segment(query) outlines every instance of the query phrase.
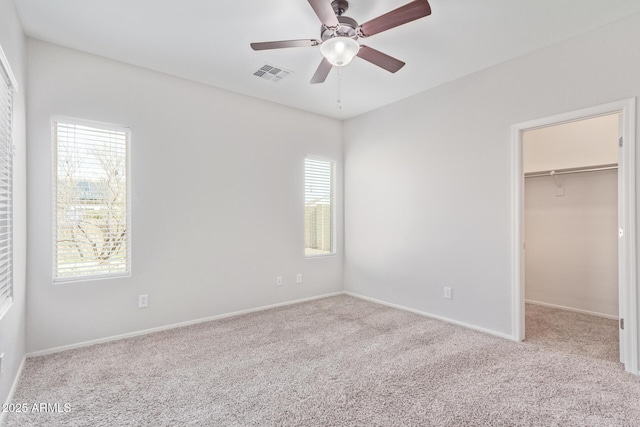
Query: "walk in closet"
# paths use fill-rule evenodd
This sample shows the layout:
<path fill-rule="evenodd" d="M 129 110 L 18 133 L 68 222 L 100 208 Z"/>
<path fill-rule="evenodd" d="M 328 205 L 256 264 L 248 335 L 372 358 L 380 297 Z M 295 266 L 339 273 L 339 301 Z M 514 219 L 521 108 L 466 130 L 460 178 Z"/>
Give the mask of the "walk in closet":
<path fill-rule="evenodd" d="M 610 340 L 600 345 L 617 347 L 618 289 L 618 149 L 619 115 L 609 115 L 528 131 L 523 135 L 523 166 L 525 174 L 525 293 L 527 312 L 527 337 L 548 336 L 565 327 L 576 326 L 576 322 L 586 322 L 579 328 L 583 334 L 596 327 L 590 321 L 605 325 L 605 332 L 594 333 L 594 339 L 600 339 L 595 335 L 611 335 Z M 582 336 L 581 341 L 588 341 L 589 337 Z M 580 314 L 576 318 L 567 312 Z M 616 347 L 609 352 L 615 355 Z M 602 323 L 603 318 L 611 321 Z"/>

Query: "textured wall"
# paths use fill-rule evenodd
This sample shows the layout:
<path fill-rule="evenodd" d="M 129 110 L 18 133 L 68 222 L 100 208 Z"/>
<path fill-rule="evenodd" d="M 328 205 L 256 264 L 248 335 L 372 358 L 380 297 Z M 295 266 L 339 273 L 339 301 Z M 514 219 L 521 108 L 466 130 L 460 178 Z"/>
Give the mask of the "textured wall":
<path fill-rule="evenodd" d="M 342 204 L 338 204 L 338 256 L 306 260 L 304 254 L 304 155 L 315 155 L 337 161 L 338 190 L 342 188 L 342 124 L 334 120 L 38 41 L 28 41 L 30 94 L 28 99 L 29 159 L 29 243 L 28 352 L 32 352 L 211 316 L 343 290 L 342 247 Z M 51 204 L 51 153 L 50 120 L 52 116 L 69 116 L 131 127 L 132 243 L 132 277 L 52 285 Z M 149 309 L 137 309 L 138 294 L 149 294 Z M 295 274 L 304 274 L 304 284 L 295 285 Z M 275 287 L 276 276 L 284 276 L 284 287 Z"/>
<path fill-rule="evenodd" d="M 617 236 L 618 216 L 617 195 L 618 187 L 616 170 L 604 171 L 562 175 L 558 177 L 563 186 L 564 196 L 556 196 L 556 184 L 551 177 L 526 178 L 525 183 L 525 267 L 526 299 L 539 302 L 618 317 L 618 240 Z"/>
<path fill-rule="evenodd" d="M 345 285 L 347 290 L 487 329 L 502 334 L 511 334 L 511 146 L 510 129 L 513 124 L 637 96 L 640 92 L 640 56 L 632 54 L 640 49 L 640 14 L 460 79 L 386 107 L 347 121 L 345 125 L 345 242 L 346 246 Z M 453 300 L 443 300 L 443 286 L 453 287 Z"/>

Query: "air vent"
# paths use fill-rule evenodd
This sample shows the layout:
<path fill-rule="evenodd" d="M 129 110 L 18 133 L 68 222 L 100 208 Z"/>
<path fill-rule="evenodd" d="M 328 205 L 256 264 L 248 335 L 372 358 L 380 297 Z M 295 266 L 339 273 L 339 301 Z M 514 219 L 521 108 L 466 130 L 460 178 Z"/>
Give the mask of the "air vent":
<path fill-rule="evenodd" d="M 270 65 L 266 64 L 256 71 L 253 75 L 264 79 L 276 83 L 280 81 L 294 72 L 284 69 L 281 67 L 277 67 Z"/>

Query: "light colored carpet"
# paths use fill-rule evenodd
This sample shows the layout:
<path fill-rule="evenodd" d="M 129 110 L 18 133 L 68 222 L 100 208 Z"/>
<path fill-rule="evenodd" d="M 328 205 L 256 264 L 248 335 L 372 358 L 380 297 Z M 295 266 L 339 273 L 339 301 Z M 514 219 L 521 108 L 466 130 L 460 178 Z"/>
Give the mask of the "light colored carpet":
<path fill-rule="evenodd" d="M 640 421 L 640 379 L 624 372 L 620 363 L 551 349 L 532 341 L 520 344 L 347 296 L 339 296 L 36 358 L 29 358 L 15 396 L 14 403 L 48 402 L 72 405 L 69 413 L 42 413 L 8 414 L 8 426 L 474 426 L 637 426 Z"/>
<path fill-rule="evenodd" d="M 611 361 L 615 362 L 619 361 L 619 340 L 618 321 L 610 319 L 530 304 L 526 304 L 526 329 L 525 334 L 527 340 L 545 349 Z"/>

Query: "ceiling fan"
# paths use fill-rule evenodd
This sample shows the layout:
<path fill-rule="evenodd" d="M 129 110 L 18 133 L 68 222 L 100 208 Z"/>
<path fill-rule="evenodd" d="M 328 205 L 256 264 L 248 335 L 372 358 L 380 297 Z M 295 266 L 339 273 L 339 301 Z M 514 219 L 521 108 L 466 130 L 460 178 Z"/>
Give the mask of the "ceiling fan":
<path fill-rule="evenodd" d="M 341 67 L 350 63 L 353 57 L 357 56 L 392 73 L 396 72 L 403 67 L 405 63 L 379 51 L 359 43 L 357 39 L 368 37 L 426 16 L 431 15 L 431 9 L 427 0 L 414 0 L 407 4 L 360 25 L 354 19 L 343 15 L 348 9 L 349 5 L 348 0 L 307 0 L 322 23 L 320 40 L 316 39 L 307 39 L 251 43 L 251 49 L 256 50 L 264 50 L 297 47 L 309 47 L 320 46 L 323 59 L 312 78 L 310 83 L 314 84 L 324 82 L 333 66 Z"/>

